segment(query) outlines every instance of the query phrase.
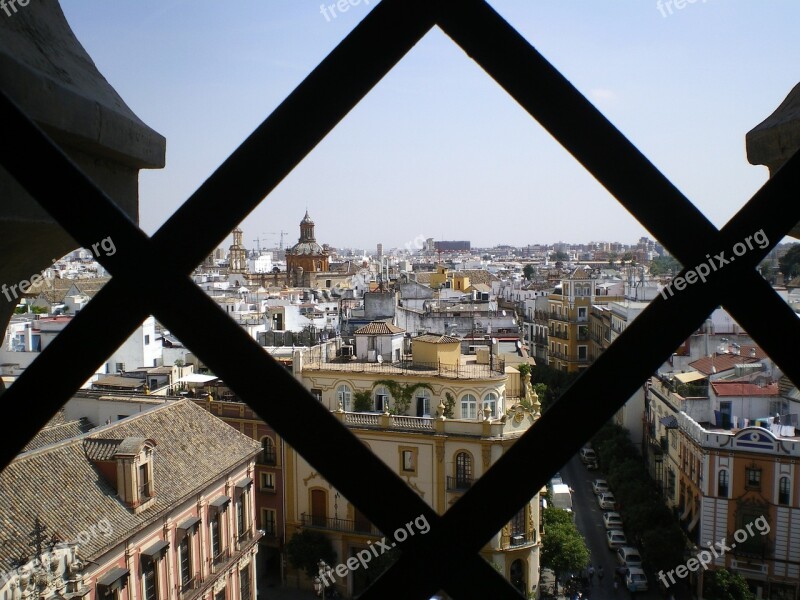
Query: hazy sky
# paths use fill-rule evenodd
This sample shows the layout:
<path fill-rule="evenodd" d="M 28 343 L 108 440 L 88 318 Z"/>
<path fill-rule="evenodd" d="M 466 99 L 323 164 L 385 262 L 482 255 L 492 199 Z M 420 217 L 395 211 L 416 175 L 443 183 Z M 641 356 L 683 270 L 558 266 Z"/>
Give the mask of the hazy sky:
<path fill-rule="evenodd" d="M 419 236 L 471 240 L 474 246 L 601 240 L 631 243 L 647 233 L 594 179 L 441 31 L 435 28 L 244 221 L 245 245 L 277 245 L 280 230 L 288 231 L 287 245 L 295 243 L 306 206 L 315 220 L 318 242 L 350 247 L 401 246 Z M 767 169 L 746 162 L 745 133 L 769 115 L 798 81 L 800 3 L 795 0 L 688 0 L 682 9 L 659 10 L 655 0 L 493 0 L 489 3 L 546 57 L 661 169 L 718 226 L 722 226 L 767 179 Z M 167 139 L 167 166 L 162 170 L 142 172 L 140 222 L 145 232 L 152 233 L 359 22 L 378 2 L 361 3 L 333 18 L 322 16 L 319 0 L 61 0 L 61 4 L 73 29 L 100 69 L 136 114 Z"/>

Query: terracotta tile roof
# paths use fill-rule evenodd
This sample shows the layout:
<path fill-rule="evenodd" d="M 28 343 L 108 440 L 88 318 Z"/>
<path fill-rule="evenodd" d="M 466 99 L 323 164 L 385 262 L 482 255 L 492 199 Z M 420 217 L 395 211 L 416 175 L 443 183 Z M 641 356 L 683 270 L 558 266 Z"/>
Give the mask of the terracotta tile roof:
<path fill-rule="evenodd" d="M 90 297 L 94 297 L 99 291 L 110 279 L 109 277 L 104 277 L 100 278 L 72 279 L 55 279 L 40 283 L 36 286 L 30 286 L 28 295 L 38 296 L 41 293 L 50 303 L 59 303 L 63 301 L 67 293 L 73 285 L 82 293 Z"/>
<path fill-rule="evenodd" d="M 428 334 L 415 337 L 412 341 L 419 341 L 428 343 L 439 344 L 460 343 L 461 339 L 455 337 L 444 335 L 433 335 Z"/>
<path fill-rule="evenodd" d="M 773 383 L 765 386 L 760 386 L 756 384 L 743 382 L 733 382 L 717 381 L 710 384 L 717 396 L 779 396 L 779 388 L 777 383 Z"/>
<path fill-rule="evenodd" d="M 749 364 L 759 362 L 767 356 L 760 348 L 753 346 L 741 346 L 741 354 L 737 355 L 728 353 L 724 354 L 716 354 L 712 357 L 704 357 L 690 363 L 689 366 L 707 375 L 711 374 L 714 372 L 718 373 L 732 369 L 739 364 Z M 756 348 L 756 357 L 749 356 L 752 348 Z M 711 371 L 713 366 L 716 371 Z"/>
<path fill-rule="evenodd" d="M 84 418 L 77 420 L 52 424 L 54 420 L 58 419 L 58 415 L 42 428 L 30 442 L 24 447 L 23 452 L 29 451 L 56 443 L 90 431 L 94 427 L 88 419 Z M 60 410 L 61 419 L 63 422 L 63 412 Z"/>
<path fill-rule="evenodd" d="M 371 335 L 384 335 L 404 333 L 404 329 L 383 321 L 374 321 L 358 329 L 353 333 L 356 335 L 362 334 Z"/>
<path fill-rule="evenodd" d="M 0 565 L 8 566 L 10 559 L 33 552 L 27 542 L 37 514 L 46 526 L 48 536 L 56 532 L 62 540 L 72 540 L 102 519 L 108 519 L 113 531 L 112 537 L 92 536 L 82 547 L 82 557 L 90 560 L 96 558 L 105 547 L 125 539 L 166 510 L 206 488 L 210 479 L 224 474 L 233 467 L 255 456 L 260 448 L 259 444 L 188 400 L 181 400 L 128 418 L 78 437 L 18 455 L 0 475 L 0 524 L 4 543 L 0 545 Z M 154 462 L 154 482 L 157 495 L 151 507 L 135 515 L 118 501 L 115 490 L 101 475 L 87 455 L 91 451 L 98 457 L 104 442 L 107 452 L 110 440 L 120 441 L 136 437 L 153 439 L 156 443 Z"/>

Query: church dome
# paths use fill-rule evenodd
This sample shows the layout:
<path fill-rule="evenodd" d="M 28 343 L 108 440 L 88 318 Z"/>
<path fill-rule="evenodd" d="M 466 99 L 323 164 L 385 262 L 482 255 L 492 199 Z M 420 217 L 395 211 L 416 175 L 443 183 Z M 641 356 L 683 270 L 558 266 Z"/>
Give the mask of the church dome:
<path fill-rule="evenodd" d="M 321 255 L 325 254 L 323 248 L 316 242 L 305 241 L 295 244 L 288 252 L 293 255 Z"/>

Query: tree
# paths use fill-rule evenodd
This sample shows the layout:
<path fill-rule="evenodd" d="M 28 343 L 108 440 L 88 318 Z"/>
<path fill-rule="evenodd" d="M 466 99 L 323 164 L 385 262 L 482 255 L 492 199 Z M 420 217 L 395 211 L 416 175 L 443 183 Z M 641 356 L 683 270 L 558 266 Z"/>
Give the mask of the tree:
<path fill-rule="evenodd" d="M 550 260 L 553 261 L 560 261 L 569 260 L 569 256 L 566 252 L 560 251 L 556 252 L 555 252 L 550 255 Z"/>
<path fill-rule="evenodd" d="M 360 391 L 356 391 L 353 395 L 353 408 L 354 412 L 367 412 L 372 410 L 372 398 L 370 392 L 362 390 Z"/>
<path fill-rule="evenodd" d="M 723 568 L 713 571 L 705 572 L 704 578 L 703 595 L 708 598 L 712 598 L 720 600 L 753 600 L 755 597 L 749 589 L 746 581 L 741 575 L 732 573 Z"/>
<path fill-rule="evenodd" d="M 524 266 L 523 270 L 523 274 L 526 280 L 531 280 L 533 276 L 535 271 L 533 266 L 530 264 L 528 264 Z"/>
<path fill-rule="evenodd" d="M 311 579 L 319 573 L 318 563 L 321 559 L 330 565 L 335 563 L 336 555 L 331 541 L 322 533 L 314 530 L 306 529 L 295 534 L 286 545 L 287 557 L 294 568 L 304 570 Z"/>
<path fill-rule="evenodd" d="M 559 522 L 544 530 L 541 563 L 553 570 L 557 580 L 563 574 L 582 571 L 588 564 L 590 555 L 584 539 L 577 530 L 570 517 L 568 524 Z M 559 510 L 561 509 L 549 508 L 547 510 Z"/>
<path fill-rule="evenodd" d="M 390 408 L 389 412 L 394 415 L 401 415 L 406 414 L 411 404 L 411 400 L 416 389 L 424 388 L 432 392 L 433 388 L 428 383 L 416 383 L 402 384 L 392 380 L 379 380 L 374 383 L 374 387 L 381 385 L 386 387 L 394 401 L 394 406 Z"/>
<path fill-rule="evenodd" d="M 677 260 L 670 256 L 660 256 L 662 257 L 657 257 L 652 260 L 649 267 L 652 275 L 676 274 L 681 270 L 682 266 Z"/>
<path fill-rule="evenodd" d="M 780 271 L 784 276 L 787 281 L 795 277 L 800 274 L 800 244 L 795 244 L 778 260 Z"/>

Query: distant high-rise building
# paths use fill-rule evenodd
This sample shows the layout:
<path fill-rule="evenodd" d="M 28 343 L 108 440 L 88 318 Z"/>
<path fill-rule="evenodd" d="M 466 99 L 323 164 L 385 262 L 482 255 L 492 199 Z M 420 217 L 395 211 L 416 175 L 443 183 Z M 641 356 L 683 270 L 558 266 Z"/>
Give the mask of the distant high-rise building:
<path fill-rule="evenodd" d="M 383 244 L 379 243 L 377 245 L 377 255 L 378 257 L 382 257 L 383 255 Z"/>
<path fill-rule="evenodd" d="M 438 241 L 434 242 L 435 250 L 448 252 L 449 251 L 468 251 L 471 249 L 471 245 L 470 241 Z"/>

